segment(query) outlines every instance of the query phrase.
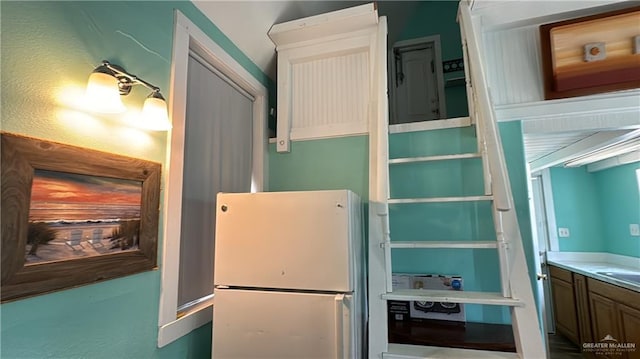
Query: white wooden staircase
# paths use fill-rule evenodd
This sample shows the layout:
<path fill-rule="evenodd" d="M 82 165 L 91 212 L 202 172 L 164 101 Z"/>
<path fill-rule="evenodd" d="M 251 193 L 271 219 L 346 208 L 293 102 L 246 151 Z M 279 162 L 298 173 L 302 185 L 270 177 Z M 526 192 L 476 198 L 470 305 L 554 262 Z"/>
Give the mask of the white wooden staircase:
<path fill-rule="evenodd" d="M 370 183 L 369 246 L 369 296 L 370 304 L 369 327 L 369 358 L 545 358 L 546 354 L 526 262 L 502 146 L 491 104 L 478 46 L 478 32 L 474 27 L 468 2 L 464 1 L 460 3 L 459 15 L 465 60 L 470 119 L 451 121 L 454 126 L 473 126 L 477 140 L 477 150 L 470 153 L 451 153 L 389 159 L 388 145 L 389 141 L 388 124 L 380 122 L 377 129 L 371 129 L 370 146 L 377 159 L 372 172 L 377 174 Z M 420 346 L 388 343 L 386 300 L 445 302 L 509 307 L 517 353 Z M 392 251 L 397 250 L 440 250 L 496 250 L 499 266 L 501 291 L 496 292 L 411 289 L 393 290 L 392 285 Z M 390 232 L 390 217 L 403 211 L 389 211 L 390 207 L 422 205 L 428 204 L 489 203 L 496 237 L 470 240 L 459 238 L 431 240 L 414 240 L 394 239 L 394 233 Z M 482 193 L 431 197 L 407 198 L 390 198 L 389 166 L 426 165 L 443 161 L 464 161 L 473 159 L 482 162 L 484 186 Z M 444 212 L 440 221 L 450 226 L 457 226 L 456 219 L 448 218 Z"/>

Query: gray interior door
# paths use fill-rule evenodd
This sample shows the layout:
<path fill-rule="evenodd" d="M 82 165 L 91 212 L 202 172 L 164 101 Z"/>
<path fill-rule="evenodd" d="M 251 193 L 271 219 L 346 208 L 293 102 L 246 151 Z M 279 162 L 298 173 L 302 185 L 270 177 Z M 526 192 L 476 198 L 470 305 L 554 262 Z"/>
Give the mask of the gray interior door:
<path fill-rule="evenodd" d="M 395 106 L 396 112 L 392 119 L 392 123 L 404 123 L 424 121 L 439 119 L 440 115 L 437 81 L 435 71 L 435 51 L 432 42 L 411 47 L 394 49 L 395 63 L 395 81 L 396 91 Z"/>

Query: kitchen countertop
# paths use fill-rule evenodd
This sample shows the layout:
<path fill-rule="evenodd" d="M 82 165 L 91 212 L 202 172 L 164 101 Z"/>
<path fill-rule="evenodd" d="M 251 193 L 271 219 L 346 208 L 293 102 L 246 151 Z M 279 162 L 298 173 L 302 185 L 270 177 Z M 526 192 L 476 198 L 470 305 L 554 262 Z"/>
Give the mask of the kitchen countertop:
<path fill-rule="evenodd" d="M 640 283 L 613 278 L 597 272 L 614 272 L 640 275 L 640 258 L 617 255 L 606 253 L 559 252 L 547 252 L 547 263 L 571 271 L 614 285 L 635 291 L 640 293 Z"/>

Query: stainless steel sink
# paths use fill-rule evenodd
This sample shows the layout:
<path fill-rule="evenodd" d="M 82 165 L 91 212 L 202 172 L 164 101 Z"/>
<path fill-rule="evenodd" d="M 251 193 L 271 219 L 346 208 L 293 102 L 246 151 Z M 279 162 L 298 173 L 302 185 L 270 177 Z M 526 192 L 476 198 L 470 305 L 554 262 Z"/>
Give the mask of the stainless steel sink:
<path fill-rule="evenodd" d="M 640 274 L 631 273 L 609 272 L 596 272 L 599 274 L 604 275 L 611 278 L 633 283 L 636 284 L 640 284 Z"/>

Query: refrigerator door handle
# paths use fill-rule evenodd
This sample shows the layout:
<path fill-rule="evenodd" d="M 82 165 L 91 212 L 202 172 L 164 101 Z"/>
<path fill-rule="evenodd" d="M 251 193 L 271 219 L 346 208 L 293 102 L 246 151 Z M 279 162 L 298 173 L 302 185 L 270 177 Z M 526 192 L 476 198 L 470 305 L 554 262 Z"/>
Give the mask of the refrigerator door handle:
<path fill-rule="evenodd" d="M 335 297 L 335 323 L 336 355 L 336 359 L 341 359 L 346 358 L 344 355 L 344 337 L 343 314 L 344 300 L 345 294 L 337 294 Z"/>

